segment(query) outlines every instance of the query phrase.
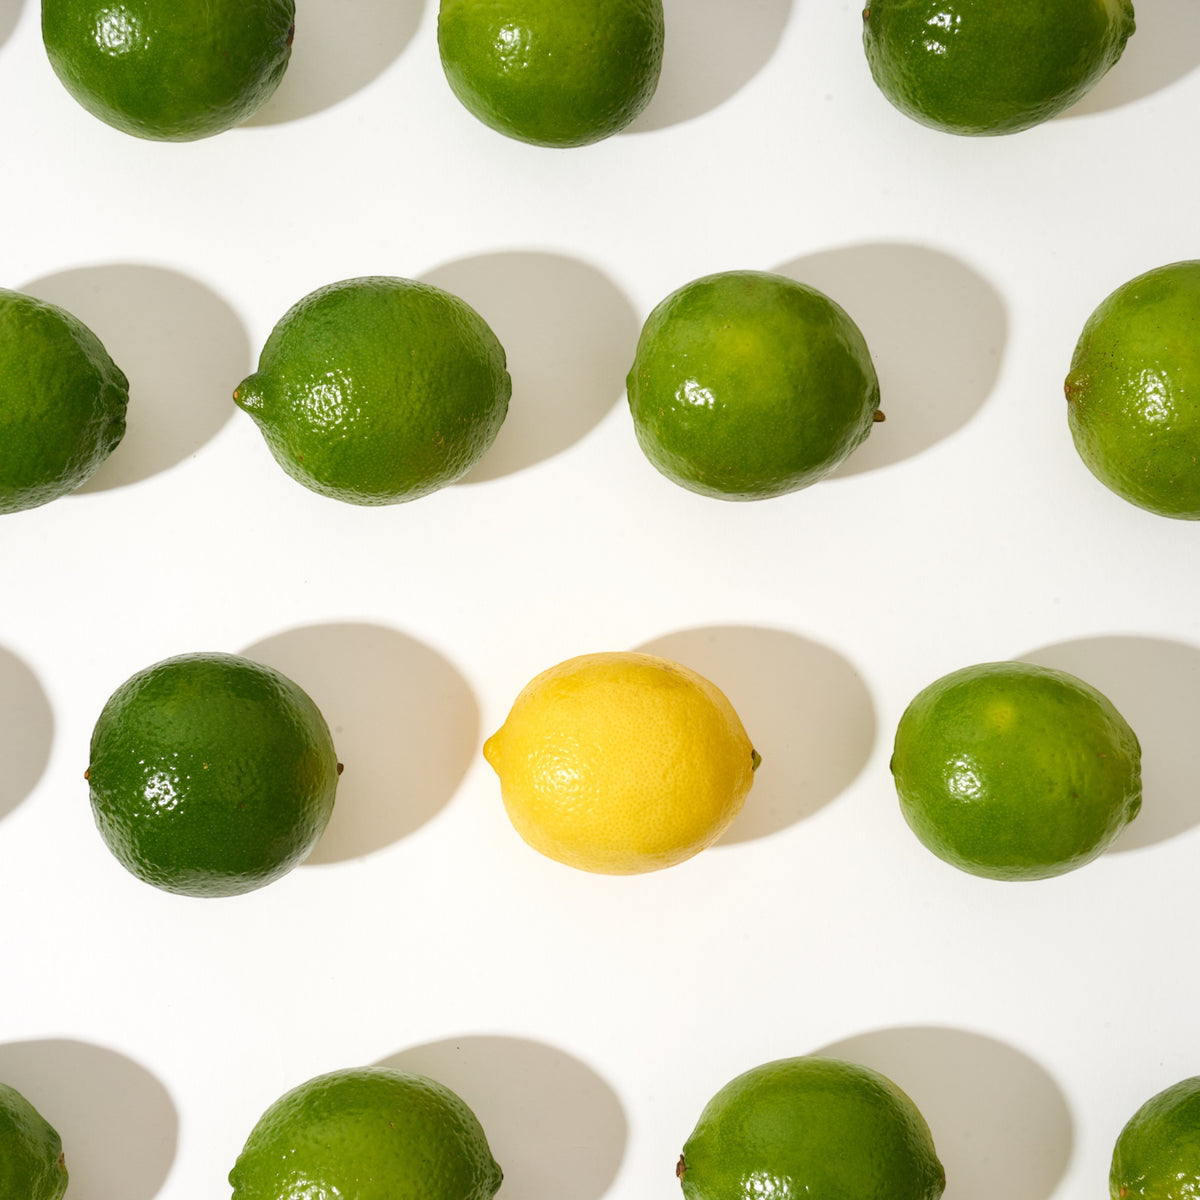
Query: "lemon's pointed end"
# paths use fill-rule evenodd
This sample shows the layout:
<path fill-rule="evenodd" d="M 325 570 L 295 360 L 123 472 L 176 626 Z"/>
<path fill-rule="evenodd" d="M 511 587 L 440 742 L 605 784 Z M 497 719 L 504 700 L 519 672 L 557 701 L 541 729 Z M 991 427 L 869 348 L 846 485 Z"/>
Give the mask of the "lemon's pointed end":
<path fill-rule="evenodd" d="M 499 774 L 499 762 L 501 754 L 501 736 L 503 732 L 503 727 L 485 740 L 482 751 L 485 761 Z"/>

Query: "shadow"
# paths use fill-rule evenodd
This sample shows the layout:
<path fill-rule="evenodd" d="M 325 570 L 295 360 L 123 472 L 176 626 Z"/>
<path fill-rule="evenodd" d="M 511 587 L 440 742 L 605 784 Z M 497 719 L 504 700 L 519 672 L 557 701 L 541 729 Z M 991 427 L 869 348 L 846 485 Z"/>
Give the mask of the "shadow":
<path fill-rule="evenodd" d="M 344 624 L 306 625 L 247 646 L 243 653 L 283 672 L 308 692 L 329 723 L 339 760 L 344 766 L 330 823 L 305 865 L 339 862 L 360 857 L 399 841 L 428 821 L 450 801 L 475 757 L 480 736 L 480 714 L 471 689 L 457 669 L 436 651 L 402 633 L 376 624 Z"/>
<path fill-rule="evenodd" d="M 50 1039 L 0 1044 L 0 1080 L 21 1092 L 61 1136 L 68 1175 L 68 1200 L 152 1200 L 159 1193 L 175 1158 L 179 1123 L 176 1108 L 164 1086 L 142 1066 L 114 1051 L 93 1044 L 67 1039 Z"/>
<path fill-rule="evenodd" d="M 421 279 L 459 296 L 479 312 L 504 346 L 514 387 L 509 412 L 492 447 L 461 482 L 477 482 L 509 475 L 562 452 L 586 435 L 623 396 L 625 378 L 633 358 L 640 326 L 632 305 L 605 274 L 582 261 L 544 252 L 500 252 L 457 260 L 426 273 Z"/>
<path fill-rule="evenodd" d="M 881 407 L 887 418 L 830 477 L 834 478 L 864 472 L 911 458 L 956 432 L 981 408 L 997 381 L 1008 328 L 1002 297 L 987 281 L 954 257 L 926 247 L 898 242 L 843 247 L 795 259 L 775 268 L 778 273 L 819 289 L 843 307 L 863 332 L 880 380 Z"/>
<path fill-rule="evenodd" d="M 1136 28 L 1120 59 L 1089 93 L 1057 119 L 1064 120 L 1114 109 L 1152 95 L 1168 87 L 1200 66 L 1200 6 L 1193 0 L 1134 0 Z"/>
<path fill-rule="evenodd" d="M 876 736 L 876 716 L 870 693 L 851 663 L 830 648 L 786 631 L 742 626 L 712 626 L 668 634 L 637 648 L 682 663 L 710 679 L 728 696 L 762 759 L 744 809 L 717 845 L 726 845 L 766 837 L 805 819 L 841 794 L 855 779 L 869 760 Z"/>
<path fill-rule="evenodd" d="M 1007 1200 L 1018 1195 L 1025 1200 L 1050 1200 L 1069 1163 L 1074 1139 L 1073 1123 L 1065 1096 L 1053 1078 L 1035 1061 L 1002 1041 L 962 1030 L 936 1027 L 888 1028 L 848 1038 L 821 1049 L 818 1053 L 859 1063 L 882 1072 L 910 1096 L 928 1123 L 948 1181 L 943 1200 Z"/>
<path fill-rule="evenodd" d="M 5 766 L 0 778 L 0 820 L 11 812 L 35 789 L 48 763 L 54 736 L 54 716 L 47 696 L 31 669 L 13 653 L 0 646 L 0 709 L 6 716 L 0 727 L 0 760 Z"/>
<path fill-rule="evenodd" d="M 296 30 L 289 64 L 280 85 L 265 105 L 244 124 L 243 128 L 277 125 L 307 117 L 330 108 L 367 87 L 401 56 L 420 26 L 424 5 L 422 0 L 305 0 L 297 6 Z"/>
<path fill-rule="evenodd" d="M 473 1035 L 420 1045 L 401 1052 L 377 1064 L 428 1076 L 451 1088 L 472 1108 L 481 1123 L 493 1154 L 505 1177 L 501 1194 L 520 1200 L 599 1200 L 608 1191 L 622 1162 L 628 1135 L 627 1120 L 616 1094 L 600 1076 L 579 1060 L 546 1044 L 511 1037 Z"/>
<path fill-rule="evenodd" d="M 1200 799 L 1195 782 L 1200 775 L 1200 743 L 1195 736 L 1195 713 L 1200 710 L 1200 648 L 1170 640 L 1136 636 L 1101 636 L 1053 644 L 1023 656 L 1023 660 L 1069 672 L 1091 684 L 1106 695 L 1132 727 L 1142 746 L 1143 807 L 1106 853 L 1117 853 L 1166 841 L 1200 824 Z"/>
<path fill-rule="evenodd" d="M 7 41 L 17 26 L 22 10 L 22 0 L 0 0 L 0 47 Z"/>
<path fill-rule="evenodd" d="M 680 124 L 713 110 L 732 97 L 761 71 L 777 49 L 792 11 L 792 0 L 744 0 L 733 6 L 726 0 L 664 0 L 665 35 L 662 71 L 656 93 L 645 111 L 627 128 L 626 133 L 646 132 Z"/>
<path fill-rule="evenodd" d="M 61 306 L 84 322 L 99 338 L 131 383 L 126 436 L 100 468 L 74 495 L 106 490 L 145 480 L 178 464 L 214 437 L 236 410 L 230 394 L 252 367 L 248 333 L 230 306 L 206 286 L 173 270 L 140 264 L 114 264 L 79 268 L 39 278 L 21 290 Z"/>

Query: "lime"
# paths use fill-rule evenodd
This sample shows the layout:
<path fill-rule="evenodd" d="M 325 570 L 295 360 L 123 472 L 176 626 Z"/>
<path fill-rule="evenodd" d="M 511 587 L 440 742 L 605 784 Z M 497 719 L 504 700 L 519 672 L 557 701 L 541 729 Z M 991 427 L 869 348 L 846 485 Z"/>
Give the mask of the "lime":
<path fill-rule="evenodd" d="M 1089 317 L 1079 338 L 1065 385 L 1069 425 L 1078 453 L 1095 476 L 1114 492 L 1133 503 L 1160 515 L 1200 520 L 1200 261 L 1184 261 L 1154 269 L 1120 286 Z"/>
<path fill-rule="evenodd" d="M 880 90 L 896 108 L 923 124 L 960 135 L 993 135 L 1017 132 L 1043 122 L 1073 105 L 1116 63 L 1135 27 L 1131 0 L 869 0 L 863 15 L 864 47 L 872 75 Z"/>
<path fill-rule="evenodd" d="M 42 505 L 80 487 L 98 468 L 124 436 L 129 384 L 95 335 L 74 316 L 54 305 L 14 291 L 0 289 L 0 513 L 9 513 Z"/>
<path fill-rule="evenodd" d="M 438 41 L 444 72 L 454 94 L 471 113 L 488 126 L 512 138 L 544 146 L 569 147 L 598 142 L 628 125 L 648 104 L 656 90 L 662 62 L 664 27 L 662 0 L 440 0 Z"/>
<path fill-rule="evenodd" d="M 904 818 L 925 846 L 950 864 L 973 874 L 1004 880 L 1040 879 L 1070 871 L 1096 858 L 1137 814 L 1141 804 L 1140 749 L 1137 737 L 1109 700 L 1092 686 L 1065 672 L 1020 662 L 995 662 L 971 666 L 948 674 L 925 688 L 907 707 L 897 729 L 891 766 Z"/>
<path fill-rule="evenodd" d="M 289 60 L 293 32 L 294 0 L 71 0 L 42 0 L 42 33 L 50 64 L 68 91 L 87 111 L 118 130 L 147 139 L 185 141 L 210 136 L 243 122 L 263 105 L 279 84 Z"/>
<path fill-rule="evenodd" d="M 884 1075 L 860 1065 L 828 1057 L 806 1056 L 773 1061 L 746 1072 L 725 1085 L 706 1105 L 678 1160 L 676 1172 L 687 1200 L 761 1200 L 765 1197 L 805 1197 L 809 1200 L 935 1200 L 942 1195 L 946 1179 L 927 1124 L 911 1099 Z"/>
<path fill-rule="evenodd" d="M 760 499 L 798 490 L 825 476 L 862 443 L 878 419 L 879 385 L 867 346 L 858 328 L 842 308 L 817 290 L 782 276 L 752 271 L 734 271 L 702 277 L 673 292 L 652 311 L 642 330 L 626 386 L 637 439 L 650 462 L 669 479 L 697 493 L 727 499 Z"/>
<path fill-rule="evenodd" d="M 714 684 L 686 667 L 655 656 L 633 652 L 605 652 L 570 659 L 538 675 L 519 694 L 503 726 L 484 745 L 484 755 L 500 777 L 503 802 L 514 826 L 527 843 L 550 858 L 584 870 L 615 875 L 645 872 L 681 863 L 715 841 L 741 810 L 759 760 L 731 703 Z"/>
<path fill-rule="evenodd" d="M 294 305 L 275 326 L 262 351 L 257 372 L 243 381 L 234 392 L 234 401 L 254 418 L 278 464 L 294 479 L 320 494 L 363 506 L 396 503 L 426 495 L 462 477 L 490 447 L 505 417 L 511 390 L 504 350 L 484 320 L 462 300 L 434 286 L 400 278 L 368 277 L 347 280 L 318 289 Z"/>
<path fill-rule="evenodd" d="M 0 1083 L 0 1196 L 7 1200 L 60 1200 L 66 1190 L 68 1179 L 60 1137 L 24 1096 L 10 1086 Z"/>
<path fill-rule="evenodd" d="M 228 653 L 193 653 L 170 658 L 138 672 L 116 690 L 105 705 L 93 730 L 88 778 L 93 812 L 103 839 L 120 862 L 137 877 L 167 891 L 196 896 L 221 896 L 245 893 L 279 878 L 304 858 L 316 843 L 330 818 L 339 770 L 328 726 L 312 700 L 296 684 L 271 668 Z"/>
<path fill-rule="evenodd" d="M 471 1109 L 456 1093 L 432 1079 L 386 1067 L 336 1070 L 303 1083 L 272 1104 L 255 1125 L 229 1176 L 234 1200 L 466 1200 L 490 1200 L 500 1186 L 502 1173 L 492 1156 L 484 1133 Z"/>
<path fill-rule="evenodd" d="M 1109 1179 L 1110 1200 L 1191 1200 L 1200 1194 L 1200 1076 L 1180 1081 L 1157 1094 L 1140 1107 L 1123 1128 L 1115 1144 Z"/>

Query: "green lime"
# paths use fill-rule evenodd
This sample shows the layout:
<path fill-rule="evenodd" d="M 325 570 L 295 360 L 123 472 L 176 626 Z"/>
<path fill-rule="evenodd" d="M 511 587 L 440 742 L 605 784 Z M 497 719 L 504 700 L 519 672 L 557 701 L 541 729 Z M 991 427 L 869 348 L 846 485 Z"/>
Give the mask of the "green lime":
<path fill-rule="evenodd" d="M 726 499 L 762 499 L 801 489 L 828 474 L 865 440 L 879 414 L 879 385 L 868 349 L 859 329 L 841 307 L 814 288 L 775 274 L 733 270 L 700 278 L 675 291 L 657 306 L 644 324 L 626 383 L 636 436 L 649 461 L 664 475 L 694 492 Z"/>
<path fill-rule="evenodd" d="M 895 107 L 918 122 L 959 135 L 993 135 L 1017 132 L 1045 121 L 1073 105 L 1118 61 L 1135 26 L 1131 0 L 869 0 L 863 15 L 864 47 L 872 75 L 880 90 Z"/>
<path fill-rule="evenodd" d="M 490 447 L 506 415 L 511 389 L 504 350 L 486 322 L 464 301 L 434 286 L 400 278 L 370 277 L 347 280 L 318 289 L 294 305 L 275 326 L 261 353 L 258 371 L 240 383 L 233 398 L 256 421 L 275 459 L 290 476 L 320 494 L 363 506 L 396 503 L 426 495 L 462 477 Z"/>
<path fill-rule="evenodd" d="M 650 103 L 660 76 L 665 25 L 661 0 L 440 0 L 438 41 L 444 73 L 455 95 L 470 112 L 488 126 L 512 138 L 544 146 L 571 148 L 608 138 L 629 124 Z"/>
<path fill-rule="evenodd" d="M 89 780 L 92 809 L 101 834 L 114 855 L 133 875 L 166 891 L 195 896 L 221 896 L 245 893 L 279 878 L 309 854 L 330 819 L 339 770 L 329 729 L 317 707 L 301 688 L 273 668 L 227 653 L 194 653 L 167 659 L 138 672 L 112 693 L 92 732 Z"/>
<path fill-rule="evenodd" d="M 675 1167 L 687 1200 L 762 1200 L 766 1197 L 814 1200 L 935 1200 L 942 1195 L 946 1180 L 928 1126 L 912 1100 L 884 1075 L 860 1065 L 828 1057 L 808 1056 L 769 1062 L 734 1078 L 708 1102 Z"/>
<path fill-rule="evenodd" d="M 1066 672 L 1020 662 L 978 663 L 947 675 L 926 687 L 909 705 L 898 724 L 891 767 L 903 815 L 919 839 L 941 859 L 969 873 L 1002 880 L 1040 879 L 1064 873 L 1096 858 L 1136 815 L 1141 805 L 1140 749 L 1137 737 L 1112 703 L 1095 688 Z"/>
<path fill-rule="evenodd" d="M 440 1200 L 491 1200 L 503 1179 L 475 1114 L 457 1094 L 432 1079 L 389 1068 L 342 1069 L 313 1079 L 288 1092 L 267 1109 L 253 1129 L 229 1176 L 234 1200 Z"/>
<path fill-rule="evenodd" d="M 0 1083 L 0 1196 L 7 1200 L 59 1200 L 66 1190 L 68 1179 L 60 1137 L 26 1098 L 10 1086 Z"/>
<path fill-rule="evenodd" d="M 1109 1179 L 1110 1200 L 1192 1200 L 1200 1194 L 1200 1077 L 1192 1077 L 1170 1086 L 1143 1104 L 1123 1128 L 1115 1144 Z"/>
<path fill-rule="evenodd" d="M 1078 340 L 1065 386 L 1069 425 L 1078 453 L 1095 476 L 1114 492 L 1138 506 L 1168 517 L 1200 519 L 1200 261 L 1184 261 L 1157 268 L 1121 285 L 1089 317 Z"/>
<path fill-rule="evenodd" d="M 9 513 L 42 505 L 76 489 L 97 470 L 124 436 L 129 384 L 95 335 L 75 317 L 54 305 L 17 292 L 0 289 L 0 513 Z"/>
<path fill-rule="evenodd" d="M 71 0 L 42 0 L 42 38 L 52 67 L 71 95 L 94 116 L 125 133 L 156 140 L 187 141 L 209 136 L 240 124 L 257 111 L 276 89 L 287 67 L 293 39 L 294 0 Z"/>

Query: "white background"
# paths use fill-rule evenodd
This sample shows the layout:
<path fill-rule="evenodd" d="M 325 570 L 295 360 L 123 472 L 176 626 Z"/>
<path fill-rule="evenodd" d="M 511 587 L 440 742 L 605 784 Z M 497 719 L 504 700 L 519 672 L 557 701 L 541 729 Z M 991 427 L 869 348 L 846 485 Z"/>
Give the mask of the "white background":
<path fill-rule="evenodd" d="M 451 96 L 437 61 L 435 0 L 299 0 L 293 63 L 277 95 L 250 126 L 186 146 L 145 143 L 100 125 L 62 90 L 42 52 L 36 0 L 0 0 L 0 283 L 62 303 L 97 331 L 133 385 L 127 438 L 82 493 L 0 521 L 0 1078 L 23 1090 L 63 1134 L 74 1200 L 200 1200 L 228 1195 L 226 1175 L 259 1112 L 295 1083 L 338 1067 L 386 1061 L 438 1076 L 476 1108 L 506 1175 L 501 1200 L 674 1200 L 676 1156 L 708 1096 L 735 1074 L 770 1059 L 825 1049 L 884 1069 L 924 1109 L 948 1173 L 947 1200 L 1088 1200 L 1104 1194 L 1111 1146 L 1126 1117 L 1158 1089 L 1200 1071 L 1195 998 L 1200 670 L 1196 527 L 1137 511 L 1095 482 L 1073 452 L 1061 386 L 1082 321 L 1109 291 L 1145 269 L 1199 255 L 1200 10 L 1194 0 L 1136 0 L 1139 29 L 1117 69 L 1071 114 L 1007 139 L 960 139 L 922 128 L 891 109 L 870 81 L 851 0 L 667 0 L 668 45 L 660 92 L 633 130 L 585 150 L 549 151 L 512 142 L 476 123 Z M 345 766 L 335 818 L 311 862 L 257 894 L 214 902 L 161 894 L 124 873 L 95 833 L 83 778 L 92 724 L 109 692 L 143 665 L 200 648 L 249 653 L 292 674 L 325 710 Z M 515 394 L 501 438 L 468 481 L 410 505 L 362 510 L 312 495 L 284 476 L 230 395 L 283 311 L 314 287 L 364 273 L 438 282 L 476 305 L 507 346 Z M 745 812 L 723 843 L 678 868 L 641 878 L 590 877 L 538 857 L 510 829 L 480 747 L 530 676 L 577 652 L 650 647 L 705 672 L 729 693 L 764 760 Z M 654 473 L 637 448 L 622 390 L 640 324 L 660 298 L 697 275 L 729 267 L 780 270 L 824 289 L 852 313 L 873 349 L 888 420 L 830 481 L 775 501 L 735 505 L 688 494 Z M 1107 691 L 1142 737 L 1144 812 L 1112 851 L 1077 873 L 1041 883 L 1001 884 L 962 875 L 924 851 L 901 821 L 887 767 L 896 719 L 932 678 L 975 661 L 1022 657 L 1071 669 Z"/>

